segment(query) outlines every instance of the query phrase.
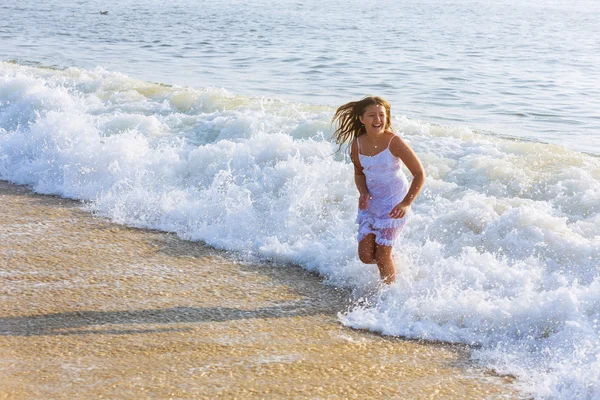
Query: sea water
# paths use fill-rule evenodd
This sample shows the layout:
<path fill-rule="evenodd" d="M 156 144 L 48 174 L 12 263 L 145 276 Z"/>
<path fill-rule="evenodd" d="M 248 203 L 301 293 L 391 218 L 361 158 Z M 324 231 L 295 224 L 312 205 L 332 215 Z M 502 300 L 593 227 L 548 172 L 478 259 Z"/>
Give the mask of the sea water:
<path fill-rule="evenodd" d="M 500 135 L 558 144 L 586 152 L 600 154 L 600 28 L 600 2 L 593 0 L 538 0 L 523 2 L 516 0 L 381 0 L 373 4 L 358 0 L 286 0 L 276 1 L 139 0 L 43 1 L 0 2 L 0 60 L 14 60 L 21 64 L 59 68 L 74 67 L 93 69 L 99 66 L 150 81 L 198 87 L 223 87 L 237 94 L 335 106 L 371 93 L 390 99 L 395 113 L 439 124 L 462 125 Z"/>
<path fill-rule="evenodd" d="M 526 6 L 507 1 L 493 5 L 467 0 L 451 2 L 429 1 L 420 6 L 386 1 L 370 8 L 358 3 L 319 2 L 243 3 L 139 2 L 135 4 L 96 2 L 35 5 L 33 1 L 0 6 L 0 13 L 12 15 L 0 30 L 2 41 L 0 71 L 0 178 L 29 185 L 38 192 L 85 200 L 88 209 L 124 224 L 175 232 L 184 239 L 203 241 L 249 259 L 269 259 L 282 265 L 293 263 L 321 274 L 328 284 L 352 288 L 357 295 L 372 292 L 378 281 L 377 267 L 362 265 L 356 255 L 357 194 L 348 157 L 331 143 L 331 118 L 337 105 L 371 92 L 392 99 L 394 129 L 412 146 L 424 164 L 429 179 L 395 250 L 399 282 L 370 296 L 370 306 L 341 310 L 340 319 L 349 326 L 405 337 L 468 343 L 477 362 L 500 373 L 515 374 L 524 393 L 540 398 L 600 398 L 600 148 L 598 144 L 598 73 L 595 68 L 599 35 L 583 34 L 595 26 L 594 2 L 551 2 Z M 458 58 L 458 47 L 480 50 L 468 63 Z"/>

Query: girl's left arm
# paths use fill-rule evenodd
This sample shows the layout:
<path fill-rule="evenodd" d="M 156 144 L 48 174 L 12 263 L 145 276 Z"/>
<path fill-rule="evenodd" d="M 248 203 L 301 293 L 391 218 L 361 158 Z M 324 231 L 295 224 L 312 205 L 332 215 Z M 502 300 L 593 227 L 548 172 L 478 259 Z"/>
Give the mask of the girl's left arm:
<path fill-rule="evenodd" d="M 411 185 L 406 195 L 402 201 L 391 210 L 390 215 L 393 218 L 402 218 L 412 203 L 422 190 L 425 180 L 426 175 L 423 167 L 418 157 L 409 145 L 399 136 L 395 136 L 390 144 L 390 150 L 394 156 L 399 157 L 412 174 L 413 178 Z"/>

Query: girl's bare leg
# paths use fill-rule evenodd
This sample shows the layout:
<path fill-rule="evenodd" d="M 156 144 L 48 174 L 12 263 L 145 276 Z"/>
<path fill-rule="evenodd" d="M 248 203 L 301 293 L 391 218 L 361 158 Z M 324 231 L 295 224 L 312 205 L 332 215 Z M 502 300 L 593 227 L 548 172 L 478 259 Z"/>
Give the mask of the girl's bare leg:
<path fill-rule="evenodd" d="M 384 246 L 376 244 L 375 239 L 375 234 L 368 234 L 358 243 L 358 254 L 361 261 L 366 264 L 377 264 L 379 270 L 380 276 L 384 283 L 389 284 L 395 282 L 396 275 L 391 246 Z"/>
<path fill-rule="evenodd" d="M 389 284 L 395 282 L 396 278 L 396 272 L 394 263 L 393 258 L 392 250 L 392 246 L 388 246 L 376 245 L 375 250 L 375 257 L 377 265 L 379 270 L 380 276 L 384 283 Z"/>
<path fill-rule="evenodd" d="M 376 264 L 376 249 L 375 234 L 367 234 L 358 244 L 358 252 L 359 258 L 363 263 L 368 264 Z"/>

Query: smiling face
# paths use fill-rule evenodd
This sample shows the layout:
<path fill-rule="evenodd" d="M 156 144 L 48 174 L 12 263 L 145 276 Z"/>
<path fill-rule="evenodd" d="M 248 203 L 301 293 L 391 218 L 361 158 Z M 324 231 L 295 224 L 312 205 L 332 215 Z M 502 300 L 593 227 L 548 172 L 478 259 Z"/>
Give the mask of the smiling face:
<path fill-rule="evenodd" d="M 388 125 L 386 108 L 383 105 L 375 104 L 366 108 L 363 114 L 359 117 L 360 121 L 365 127 L 367 134 L 372 135 L 379 135 L 384 133 Z"/>

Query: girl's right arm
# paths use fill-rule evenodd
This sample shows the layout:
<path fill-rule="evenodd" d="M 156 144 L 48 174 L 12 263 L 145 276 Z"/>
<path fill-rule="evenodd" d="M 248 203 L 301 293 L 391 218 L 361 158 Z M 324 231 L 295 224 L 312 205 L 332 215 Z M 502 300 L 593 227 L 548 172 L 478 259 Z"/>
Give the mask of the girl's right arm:
<path fill-rule="evenodd" d="M 358 147 L 357 142 L 358 138 L 355 138 L 351 145 L 351 157 L 354 167 L 354 177 L 355 183 L 360 195 L 359 200 L 359 209 L 366 209 L 370 198 L 366 183 L 366 178 L 364 174 L 363 169 L 360 163 L 358 156 Z"/>

